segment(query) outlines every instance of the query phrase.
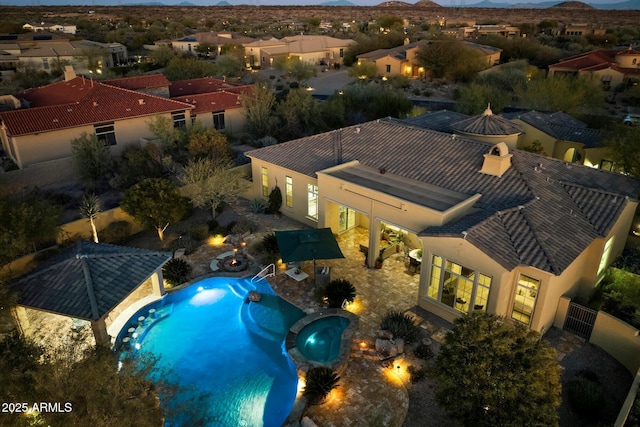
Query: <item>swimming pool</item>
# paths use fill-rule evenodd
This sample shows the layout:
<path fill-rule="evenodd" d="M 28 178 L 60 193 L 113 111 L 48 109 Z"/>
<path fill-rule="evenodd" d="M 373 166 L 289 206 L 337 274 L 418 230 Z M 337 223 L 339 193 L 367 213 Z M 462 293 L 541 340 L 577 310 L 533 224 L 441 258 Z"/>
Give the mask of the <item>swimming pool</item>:
<path fill-rule="evenodd" d="M 299 333 L 296 339 L 296 345 L 304 357 L 310 360 L 318 362 L 331 362 L 338 356 L 341 346 L 343 332 L 350 322 L 347 318 L 339 316 L 328 316 L 314 321 L 303 328 Z"/>
<path fill-rule="evenodd" d="M 169 416 L 166 425 L 189 425 L 191 415 L 180 411 L 181 405 L 197 402 L 197 409 L 202 410 L 210 426 L 250 426 L 279 427 L 287 417 L 295 400 L 297 388 L 297 377 L 295 365 L 284 350 L 283 341 L 291 325 L 303 316 L 302 311 L 278 297 L 264 279 L 253 284 L 247 279 L 215 277 L 200 281 L 186 288 L 165 296 L 162 300 L 140 310 L 122 331 L 128 331 L 131 324 L 137 323 L 138 316 L 152 309 L 155 320 L 142 322 L 147 324 L 135 328 L 136 339 L 130 335 L 130 353 L 137 357 L 149 355 L 158 357 L 158 372 L 163 372 L 162 378 L 151 378 L 171 382 L 186 388 L 171 401 L 162 403 L 169 410 L 178 414 Z M 246 302 L 250 290 L 258 290 L 263 297 L 260 302 Z"/>

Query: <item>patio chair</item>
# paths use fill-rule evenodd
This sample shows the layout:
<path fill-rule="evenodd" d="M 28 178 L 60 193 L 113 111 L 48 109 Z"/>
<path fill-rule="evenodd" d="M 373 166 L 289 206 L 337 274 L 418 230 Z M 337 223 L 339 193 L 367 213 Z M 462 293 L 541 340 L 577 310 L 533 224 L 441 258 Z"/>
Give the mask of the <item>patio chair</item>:
<path fill-rule="evenodd" d="M 411 257 L 409 257 L 409 262 L 408 271 L 411 272 L 416 273 L 419 271 L 420 265 L 421 263 L 417 260 Z"/>
<path fill-rule="evenodd" d="M 316 285 L 320 285 L 323 286 L 327 284 L 331 281 L 331 267 L 327 266 L 317 266 L 315 272 L 315 281 Z"/>

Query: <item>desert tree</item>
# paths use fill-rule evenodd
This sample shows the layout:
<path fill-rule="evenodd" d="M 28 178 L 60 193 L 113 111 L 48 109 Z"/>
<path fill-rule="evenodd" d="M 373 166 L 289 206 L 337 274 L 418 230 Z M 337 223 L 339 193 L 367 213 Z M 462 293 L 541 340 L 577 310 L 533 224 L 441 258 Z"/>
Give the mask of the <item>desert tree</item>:
<path fill-rule="evenodd" d="M 200 60 L 194 57 L 175 57 L 169 61 L 165 68 L 164 74 L 169 81 L 174 81 L 198 78 L 209 76 L 214 74 L 215 68 L 213 64 L 208 61 Z"/>
<path fill-rule="evenodd" d="M 239 76 L 244 68 L 244 62 L 240 59 L 233 55 L 219 55 L 216 59 L 213 69 L 212 74 L 224 77 L 222 78 L 231 77 L 235 77 Z"/>
<path fill-rule="evenodd" d="M 79 174 L 80 179 L 85 187 L 89 189 L 94 189 L 98 187 L 109 179 L 112 172 L 114 164 L 109 151 L 109 146 L 105 145 L 104 141 L 98 139 L 96 135 L 83 132 L 80 137 L 71 140 L 71 154 Z"/>
<path fill-rule="evenodd" d="M 223 201 L 232 199 L 239 195 L 245 188 L 242 171 L 231 167 L 231 163 L 217 160 L 210 157 L 204 157 L 199 159 L 189 161 L 179 179 L 184 185 L 184 193 L 191 201 L 194 207 L 208 207 L 212 210 L 212 215 L 215 219 L 216 213 L 216 209 Z"/>
<path fill-rule="evenodd" d="M 560 404 L 560 370 L 555 352 L 536 332 L 519 323 L 514 324 L 498 316 L 485 313 L 474 313 L 455 320 L 453 330 L 447 335 L 435 362 L 433 373 L 436 384 L 436 399 L 446 409 L 450 416 L 466 426 L 487 426 L 510 425 L 533 426 L 542 425 L 549 426 L 558 425 L 557 409 Z"/>
<path fill-rule="evenodd" d="M 88 70 L 95 71 L 99 68 L 100 63 L 103 57 L 107 52 L 105 49 L 96 44 L 88 44 L 81 48 L 79 52 L 76 56 L 76 59 L 80 61 Z"/>
<path fill-rule="evenodd" d="M 101 210 L 99 198 L 93 193 L 82 196 L 80 207 L 80 212 L 82 216 L 88 220 L 92 231 L 93 240 L 96 244 L 99 242 L 98 235 L 96 227 L 95 222 Z"/>
<path fill-rule="evenodd" d="M 551 77 L 534 79 L 515 88 L 515 94 L 520 100 L 521 107 L 542 111 L 552 111 L 577 112 L 599 108 L 604 105 L 604 93 L 597 79 L 586 77 L 560 76 L 549 76 Z"/>
<path fill-rule="evenodd" d="M 640 179 L 640 150 L 638 150 L 638 142 L 640 139 L 640 127 L 621 125 L 617 125 L 605 134 L 604 145 L 608 150 L 616 166 L 624 173 Z"/>
<path fill-rule="evenodd" d="M 164 45 L 150 52 L 149 56 L 155 64 L 161 67 L 166 67 L 172 59 L 177 58 L 178 54 L 174 49 L 168 46 Z"/>
<path fill-rule="evenodd" d="M 246 120 L 246 129 L 257 139 L 270 135 L 273 131 L 272 111 L 276 103 L 275 95 L 268 84 L 258 83 L 252 86 L 251 91 L 244 93 L 241 97 L 241 102 L 244 108 L 244 113 Z"/>
<path fill-rule="evenodd" d="M 317 71 L 313 65 L 302 60 L 299 57 L 291 56 L 290 57 L 278 59 L 275 61 L 274 66 L 277 70 L 284 72 L 286 75 L 291 77 L 298 82 L 304 81 L 316 75 Z"/>
<path fill-rule="evenodd" d="M 164 239 L 164 232 L 170 223 L 178 221 L 184 217 L 188 210 L 188 201 L 179 194 L 177 186 L 169 180 L 161 178 L 147 178 L 138 183 L 126 190 L 124 197 L 121 203 L 121 208 L 130 215 L 137 221 L 145 226 L 155 228 L 161 241 Z"/>
<path fill-rule="evenodd" d="M 188 143 L 187 147 L 190 155 L 196 157 L 200 157 L 204 156 L 224 162 L 230 162 L 233 157 L 233 152 L 226 136 L 222 133 L 213 128 L 206 128 L 200 125 L 193 125 L 189 132 Z"/>
<path fill-rule="evenodd" d="M 487 85 L 482 85 L 473 83 L 460 89 L 456 105 L 456 111 L 466 114 L 479 114 L 486 110 L 489 103 L 493 112 L 501 112 L 509 103 L 511 99 L 509 94 L 495 87 Z"/>
<path fill-rule="evenodd" d="M 279 131 L 278 136 L 282 142 L 321 132 L 327 130 L 326 126 L 323 122 L 320 104 L 317 100 L 313 99 L 309 92 L 301 88 L 290 90 L 285 99 L 279 102 L 276 106 L 274 116 L 279 119 Z"/>

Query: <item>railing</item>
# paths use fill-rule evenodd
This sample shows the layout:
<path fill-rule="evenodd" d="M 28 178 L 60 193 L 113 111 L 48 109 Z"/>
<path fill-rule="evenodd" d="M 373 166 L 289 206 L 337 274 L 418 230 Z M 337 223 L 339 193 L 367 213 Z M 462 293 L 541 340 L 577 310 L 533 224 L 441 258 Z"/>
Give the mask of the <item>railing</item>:
<path fill-rule="evenodd" d="M 276 272 L 276 268 L 274 264 L 272 263 L 271 263 L 254 276 L 253 277 L 250 282 L 252 283 L 257 279 L 262 279 L 267 277 L 271 277 L 275 276 Z M 270 268 L 272 270 L 269 272 Z"/>

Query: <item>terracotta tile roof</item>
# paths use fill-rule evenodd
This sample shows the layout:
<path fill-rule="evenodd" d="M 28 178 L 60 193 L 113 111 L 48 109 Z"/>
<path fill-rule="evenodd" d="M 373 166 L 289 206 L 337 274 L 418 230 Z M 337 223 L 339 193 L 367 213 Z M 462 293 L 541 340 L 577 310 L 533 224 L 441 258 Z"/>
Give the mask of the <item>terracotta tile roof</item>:
<path fill-rule="evenodd" d="M 31 108 L 2 112 L 0 118 L 6 127 L 8 134 L 14 136 L 76 127 L 89 124 L 94 124 L 175 111 L 193 109 L 191 105 L 182 102 L 120 88 L 78 77 L 69 81 L 65 81 L 26 91 L 15 96 L 30 102 Z"/>
<path fill-rule="evenodd" d="M 222 35 L 218 33 L 208 32 L 200 32 L 173 40 L 179 42 L 187 42 L 210 43 L 215 45 L 234 44 L 240 44 L 244 45 L 255 41 L 255 39 L 250 37 L 242 36 L 232 33 L 226 33 Z"/>
<path fill-rule="evenodd" d="M 197 94 L 208 93 L 230 88 L 237 86 L 222 80 L 209 77 L 200 78 L 185 80 L 171 82 L 169 89 L 169 93 L 172 98 L 182 96 Z"/>
<path fill-rule="evenodd" d="M 394 119 L 383 119 L 339 130 L 342 156 L 340 163 L 357 160 L 362 164 L 376 169 L 383 167 L 391 174 L 465 194 L 482 194 L 474 206 L 475 212 L 441 226 L 424 229 L 421 235 L 463 237 L 462 232 L 467 232 L 465 238 L 510 271 L 518 265 L 529 265 L 559 275 L 579 256 L 594 239 L 606 235 L 628 202 L 640 193 L 640 181 L 622 175 L 577 165 L 519 150 L 512 151 L 512 165 L 500 178 L 479 173 L 483 162 L 483 155 L 489 151 L 491 144 L 424 129 Z M 329 132 L 246 152 L 247 156 L 267 162 L 313 177 L 320 171 L 338 164 L 334 150 L 337 132 Z"/>
<path fill-rule="evenodd" d="M 20 305 L 68 316 L 88 320 L 96 320 L 105 315 L 124 299 L 171 258 L 172 253 L 82 241 L 78 242 L 16 281 L 11 287 L 18 292 Z"/>
<path fill-rule="evenodd" d="M 154 74 L 137 76 L 106 80 L 101 82 L 114 86 L 131 90 L 136 90 L 149 88 L 168 87 L 171 83 L 164 75 L 159 73 L 160 74 Z"/>
<path fill-rule="evenodd" d="M 225 91 L 176 97 L 174 99 L 189 104 L 193 106 L 192 114 L 198 114 L 206 112 L 213 112 L 227 110 L 242 107 L 239 94 Z"/>

